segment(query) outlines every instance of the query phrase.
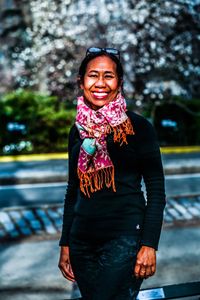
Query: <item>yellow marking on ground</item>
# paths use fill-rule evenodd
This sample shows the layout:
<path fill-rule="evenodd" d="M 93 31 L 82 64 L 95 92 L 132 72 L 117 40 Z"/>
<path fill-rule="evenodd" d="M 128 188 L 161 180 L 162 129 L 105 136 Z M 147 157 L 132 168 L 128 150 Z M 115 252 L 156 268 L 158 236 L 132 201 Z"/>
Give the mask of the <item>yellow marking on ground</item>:
<path fill-rule="evenodd" d="M 21 162 L 30 161 L 40 161 L 51 160 L 68 159 L 68 153 L 50 153 L 48 154 L 30 154 L 24 155 L 6 156 L 1 156 L 0 158 L 0 162 L 12 162 L 23 161 Z"/>
<path fill-rule="evenodd" d="M 42 161 L 51 160 L 68 159 L 68 153 L 51 153 L 47 154 L 30 154 L 24 155 L 4 156 L 0 156 L 0 162 L 15 162 L 19 161 L 23 162 L 28 161 Z M 179 147 L 173 146 L 175 147 L 161 147 L 161 153 L 164 154 L 170 154 L 187 153 L 191 153 L 200 152 L 200 146 L 185 146 Z"/>
<path fill-rule="evenodd" d="M 177 147 L 179 146 L 176 146 L 172 147 L 161 147 L 160 150 L 161 148 L 161 153 L 165 154 L 169 154 L 184 153 L 191 153 L 200 152 L 200 146 L 185 146 Z"/>

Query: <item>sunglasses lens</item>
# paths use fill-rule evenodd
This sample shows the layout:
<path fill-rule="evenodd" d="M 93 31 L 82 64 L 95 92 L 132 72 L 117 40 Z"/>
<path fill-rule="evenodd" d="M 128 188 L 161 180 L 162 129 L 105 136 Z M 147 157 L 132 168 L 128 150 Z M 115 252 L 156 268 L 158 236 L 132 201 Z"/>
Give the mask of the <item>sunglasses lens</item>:
<path fill-rule="evenodd" d="M 102 52 L 107 52 L 105 53 L 111 54 L 116 56 L 120 56 L 120 54 L 118 50 L 113 48 L 105 48 L 91 47 L 92 48 L 88 48 L 86 54 L 86 55 L 94 53 L 92 54 L 94 54 Z"/>
<path fill-rule="evenodd" d="M 107 53 L 115 55 L 119 55 L 119 51 L 117 49 L 113 49 L 107 48 L 106 51 Z"/>
<path fill-rule="evenodd" d="M 90 53 L 98 53 L 102 51 L 102 49 L 100 48 L 94 47 L 92 47 L 88 49 L 87 52 Z"/>

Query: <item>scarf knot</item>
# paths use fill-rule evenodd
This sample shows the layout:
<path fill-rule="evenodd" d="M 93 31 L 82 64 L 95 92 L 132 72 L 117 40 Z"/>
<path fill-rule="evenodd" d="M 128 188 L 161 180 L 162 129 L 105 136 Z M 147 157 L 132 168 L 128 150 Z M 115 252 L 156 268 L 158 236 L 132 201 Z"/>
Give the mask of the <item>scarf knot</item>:
<path fill-rule="evenodd" d="M 80 136 L 83 141 L 80 150 L 78 161 L 78 176 L 80 180 L 80 190 L 89 198 L 91 193 L 92 193 L 102 189 L 105 185 L 108 188 L 112 187 L 113 191 L 116 191 L 114 176 L 114 166 L 108 152 L 106 139 L 107 135 L 113 132 L 113 137 L 114 141 L 120 144 L 127 143 L 127 139 L 126 136 L 135 134 L 131 122 L 126 113 L 126 103 L 124 97 L 120 93 L 115 99 L 96 111 L 87 106 L 84 101 L 84 97 L 82 96 L 78 98 L 77 108 L 76 125 L 79 131 Z"/>

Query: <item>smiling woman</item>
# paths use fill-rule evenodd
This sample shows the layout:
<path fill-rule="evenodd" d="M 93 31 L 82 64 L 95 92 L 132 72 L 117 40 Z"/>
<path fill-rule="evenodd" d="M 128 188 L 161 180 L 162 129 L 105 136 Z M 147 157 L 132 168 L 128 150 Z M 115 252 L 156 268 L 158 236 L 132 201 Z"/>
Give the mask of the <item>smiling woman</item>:
<path fill-rule="evenodd" d="M 113 100 L 117 95 L 120 89 L 120 82 L 119 82 L 115 63 L 110 57 L 106 56 L 98 56 L 92 60 L 88 63 L 85 75 L 82 82 L 80 86 L 83 91 L 85 99 L 87 99 L 87 103 L 95 110 L 103 106 Z"/>
<path fill-rule="evenodd" d="M 77 282 L 84 300 L 132 300 L 136 298 L 143 280 L 153 275 L 156 269 L 156 252 L 159 240 L 165 203 L 164 180 L 160 153 L 159 148 L 152 125 L 144 118 L 127 110 L 125 100 L 121 93 L 123 78 L 123 71 L 118 50 L 110 48 L 93 48 L 88 49 L 79 69 L 78 83 L 82 91 L 82 96 L 78 97 L 76 121 L 70 132 L 69 139 L 69 179 L 65 199 L 62 235 L 60 241 L 61 250 L 60 254 L 59 267 L 64 277 L 69 280 Z M 147 192 L 147 205 L 141 189 L 141 182 L 143 176 Z"/>

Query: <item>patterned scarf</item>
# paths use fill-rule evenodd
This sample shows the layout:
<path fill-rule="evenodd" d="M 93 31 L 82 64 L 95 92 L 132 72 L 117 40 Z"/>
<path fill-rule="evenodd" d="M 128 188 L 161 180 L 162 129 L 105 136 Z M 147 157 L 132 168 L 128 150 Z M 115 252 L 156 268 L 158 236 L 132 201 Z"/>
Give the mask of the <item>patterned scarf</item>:
<path fill-rule="evenodd" d="M 78 174 L 80 181 L 80 189 L 86 196 L 90 197 L 90 193 L 103 189 L 104 184 L 107 188 L 112 187 L 113 191 L 116 191 L 114 179 L 114 166 L 109 155 L 107 148 L 106 136 L 113 131 L 114 135 L 114 142 L 120 143 L 120 147 L 123 143 L 127 144 L 126 135 L 133 135 L 135 134 L 130 120 L 126 114 L 126 103 L 124 97 L 119 93 L 115 99 L 97 110 L 93 110 L 85 104 L 83 95 L 78 98 L 77 108 L 76 125 L 79 131 L 80 136 L 83 141 L 80 151 L 78 161 Z"/>

